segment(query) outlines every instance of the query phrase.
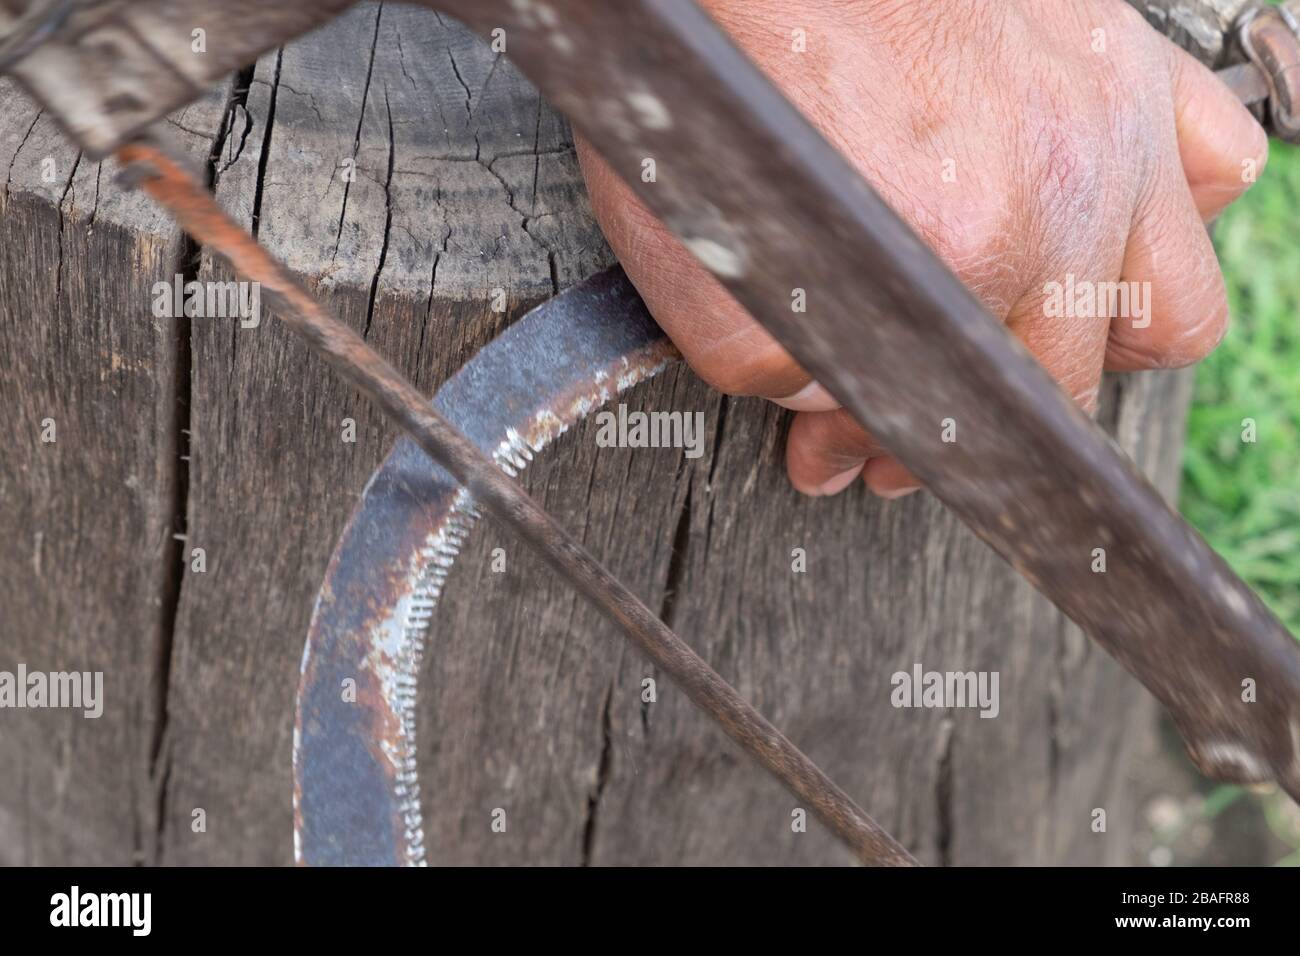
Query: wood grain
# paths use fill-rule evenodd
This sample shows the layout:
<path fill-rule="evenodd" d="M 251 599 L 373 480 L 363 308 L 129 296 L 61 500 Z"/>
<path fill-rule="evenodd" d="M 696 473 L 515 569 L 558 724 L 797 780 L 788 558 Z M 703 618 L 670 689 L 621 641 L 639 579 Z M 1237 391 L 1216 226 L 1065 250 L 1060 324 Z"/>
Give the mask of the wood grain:
<path fill-rule="evenodd" d="M 112 188 L 113 171 L 80 156 L 7 81 L 0 83 L 0 168 L 8 171 L 0 206 L 0 396 L 0 416 L 10 440 L 0 477 L 0 669 L 103 671 L 105 714 L 91 721 L 63 710 L 0 711 L 0 765 L 14 770 L 0 774 L 0 863 L 131 863 L 153 858 L 157 780 L 154 759 L 165 719 L 162 686 L 167 663 L 176 576 L 173 519 L 177 474 L 179 373 L 177 324 L 152 315 L 152 282 L 182 271 L 185 248 L 181 234 L 147 201 Z M 197 130 L 216 116 L 210 99 L 183 112 L 176 121 Z M 201 162 L 203 134 L 184 137 Z M 55 442 L 42 442 L 42 422 L 54 420 Z"/>

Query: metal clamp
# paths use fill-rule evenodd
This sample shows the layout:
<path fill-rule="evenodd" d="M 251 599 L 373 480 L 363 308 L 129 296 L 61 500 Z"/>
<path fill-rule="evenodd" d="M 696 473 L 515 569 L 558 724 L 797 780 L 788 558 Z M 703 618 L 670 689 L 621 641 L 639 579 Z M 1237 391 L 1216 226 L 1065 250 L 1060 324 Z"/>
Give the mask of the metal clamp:
<path fill-rule="evenodd" d="M 1247 9 L 1235 23 L 1234 32 L 1237 44 L 1249 63 L 1254 65 L 1268 90 L 1268 118 L 1272 133 L 1288 142 L 1300 144 L 1300 19 L 1289 6 L 1257 6 Z"/>
<path fill-rule="evenodd" d="M 34 0 L 20 13 L 9 12 L 9 5 L 0 2 L 0 72 L 24 57 L 58 31 L 72 10 L 76 0 Z"/>

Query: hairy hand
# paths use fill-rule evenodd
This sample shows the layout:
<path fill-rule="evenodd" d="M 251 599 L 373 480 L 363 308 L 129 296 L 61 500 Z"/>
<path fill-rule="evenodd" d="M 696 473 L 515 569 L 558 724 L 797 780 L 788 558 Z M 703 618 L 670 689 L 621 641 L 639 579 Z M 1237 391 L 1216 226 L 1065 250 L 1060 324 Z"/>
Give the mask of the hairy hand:
<path fill-rule="evenodd" d="M 1222 277 L 1204 224 L 1247 189 L 1267 161 L 1265 133 L 1213 74 L 1150 28 L 1123 0 L 704 0 L 710 13 L 1082 406 L 1094 410 L 1102 371 L 1181 367 L 1206 357 L 1226 333 L 1227 307 Z M 917 480 L 854 422 L 643 207 L 585 142 L 579 152 L 597 217 L 616 253 L 655 316 L 699 375 L 727 394 L 762 396 L 797 411 L 788 439 L 787 464 L 793 485 L 809 495 L 836 495 L 861 475 L 875 493 L 892 498 L 917 488 Z"/>

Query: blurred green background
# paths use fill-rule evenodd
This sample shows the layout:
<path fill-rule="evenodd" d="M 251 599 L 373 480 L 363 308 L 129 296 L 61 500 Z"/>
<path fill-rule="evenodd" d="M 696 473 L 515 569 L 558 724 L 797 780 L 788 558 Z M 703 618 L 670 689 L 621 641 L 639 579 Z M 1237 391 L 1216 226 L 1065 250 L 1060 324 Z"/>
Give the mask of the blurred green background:
<path fill-rule="evenodd" d="M 1300 229 L 1300 151 L 1275 142 L 1268 168 L 1252 191 L 1224 215 L 1216 230 L 1216 242 L 1227 279 L 1233 327 L 1220 349 L 1197 370 L 1195 404 L 1190 419 L 1182 501 L 1183 512 L 1296 633 L 1300 635 L 1300 328 Z M 1248 423 L 1253 421 L 1257 439 L 1253 444 L 1242 439 Z"/>
<path fill-rule="evenodd" d="M 1215 238 L 1226 279 L 1234 326 L 1218 351 L 1198 368 L 1194 403 L 1190 418 L 1181 501 L 1183 513 L 1287 624 L 1293 634 L 1300 635 L 1300 167 L 1300 150 L 1274 142 L 1269 165 L 1254 188 L 1219 220 Z M 1191 800 L 1152 802 L 1147 817 L 1155 836 L 1148 859 L 1157 864 L 1206 861 L 1300 865 L 1300 811 L 1277 791 L 1251 792 L 1240 788 L 1203 783 Z M 1225 840 L 1254 846 L 1247 858 L 1238 858 Z M 1253 421 L 1255 442 L 1242 439 Z"/>

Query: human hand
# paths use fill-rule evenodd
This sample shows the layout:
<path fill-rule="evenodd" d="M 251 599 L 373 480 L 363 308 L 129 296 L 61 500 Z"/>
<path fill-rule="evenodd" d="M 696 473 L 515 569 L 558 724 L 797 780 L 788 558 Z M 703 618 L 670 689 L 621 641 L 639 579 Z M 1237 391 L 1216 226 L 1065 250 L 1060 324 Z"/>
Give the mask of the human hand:
<path fill-rule="evenodd" d="M 1262 129 L 1212 73 L 1155 32 L 1122 0 L 701 0 L 718 22 L 1085 409 L 1095 411 L 1102 371 L 1181 367 L 1209 355 L 1227 330 L 1227 306 L 1223 280 L 1204 224 L 1245 191 L 1267 162 L 1268 141 Z M 795 488 L 812 495 L 838 494 L 860 477 L 883 497 L 896 497 L 920 487 L 915 478 L 854 422 L 648 211 L 581 139 L 579 153 L 595 212 L 612 247 L 652 312 L 700 376 L 727 394 L 763 396 L 796 411 L 787 446 L 787 468 Z M 804 52 L 797 50 L 796 30 L 807 36 Z"/>

